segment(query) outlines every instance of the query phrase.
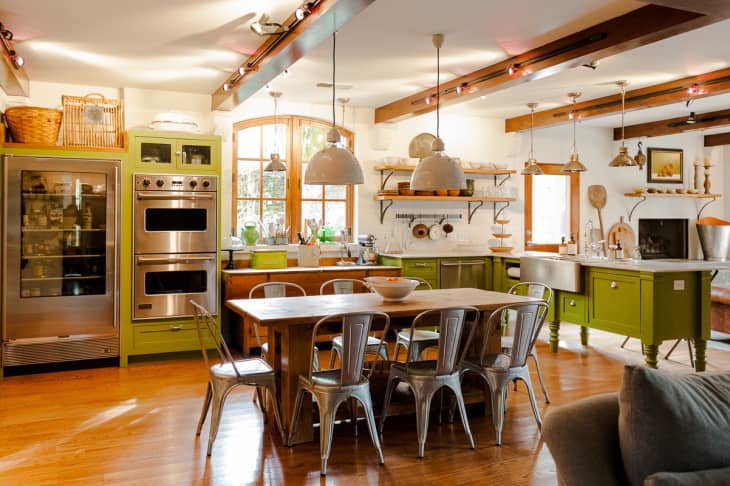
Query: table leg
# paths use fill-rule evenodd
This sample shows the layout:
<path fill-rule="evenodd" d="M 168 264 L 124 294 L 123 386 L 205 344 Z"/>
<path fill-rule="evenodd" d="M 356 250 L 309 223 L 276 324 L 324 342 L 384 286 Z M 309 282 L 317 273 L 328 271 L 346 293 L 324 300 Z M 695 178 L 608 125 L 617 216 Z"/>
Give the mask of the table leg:
<path fill-rule="evenodd" d="M 589 341 L 589 328 L 586 326 L 581 326 L 580 331 L 580 337 L 581 343 L 583 346 L 587 346 Z"/>
<path fill-rule="evenodd" d="M 695 371 L 700 372 L 704 372 L 706 369 L 706 340 L 699 338 L 694 338 L 695 354 Z"/>
<path fill-rule="evenodd" d="M 559 334 L 560 324 L 560 320 L 554 321 L 549 323 L 550 336 L 549 341 L 550 351 L 554 353 L 558 353 Z"/>
<path fill-rule="evenodd" d="M 658 363 L 657 359 L 658 355 L 658 344 L 646 344 L 642 343 L 644 351 L 645 358 L 645 362 L 648 367 L 656 369 Z"/>
<path fill-rule="evenodd" d="M 288 432 L 291 426 L 291 419 L 293 415 L 298 385 L 298 376 L 307 374 L 309 365 L 310 355 L 312 351 L 311 344 L 312 326 L 287 326 L 280 329 L 274 329 L 274 341 L 273 345 L 276 353 L 276 371 L 280 377 L 279 390 L 282 413 L 282 419 Z M 305 394 L 295 434 L 291 445 L 304 442 L 312 442 L 313 436 L 312 398 L 310 394 Z"/>

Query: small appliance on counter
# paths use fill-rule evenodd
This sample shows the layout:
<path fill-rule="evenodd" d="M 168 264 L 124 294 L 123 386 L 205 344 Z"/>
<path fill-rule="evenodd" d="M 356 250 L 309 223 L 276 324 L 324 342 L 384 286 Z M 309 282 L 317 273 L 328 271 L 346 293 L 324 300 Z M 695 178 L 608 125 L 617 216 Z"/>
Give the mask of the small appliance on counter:
<path fill-rule="evenodd" d="M 357 239 L 360 250 L 360 255 L 357 264 L 360 265 L 377 265 L 377 254 L 378 250 L 375 244 L 376 237 L 371 234 L 360 234 Z"/>

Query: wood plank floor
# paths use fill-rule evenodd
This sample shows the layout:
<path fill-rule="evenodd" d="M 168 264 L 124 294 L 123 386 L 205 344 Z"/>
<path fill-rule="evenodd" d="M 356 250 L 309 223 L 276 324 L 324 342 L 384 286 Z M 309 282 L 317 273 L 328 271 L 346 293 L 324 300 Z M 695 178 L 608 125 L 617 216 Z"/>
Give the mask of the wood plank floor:
<path fill-rule="evenodd" d="M 131 364 L 128 368 L 107 368 L 7 377 L 0 382 L 0 485 L 157 485 L 326 484 L 383 484 L 411 485 L 451 483 L 491 485 L 556 484 L 554 464 L 535 424 L 524 387 L 510 394 L 501 448 L 495 446 L 491 418 L 473 411 L 469 417 L 477 448 L 469 450 L 461 424 L 431 424 L 424 459 L 418 459 L 414 416 L 388 420 L 383 437 L 386 465 L 378 466 L 376 454 L 363 424 L 359 439 L 352 438 L 349 424 L 337 425 L 327 479 L 319 477 L 319 448 L 317 442 L 286 449 L 268 425 L 264 426 L 250 389 L 241 387 L 232 393 L 224 410 L 221 428 L 211 458 L 205 458 L 208 423 L 199 439 L 194 433 L 208 377 L 201 360 L 192 358 Z M 594 394 L 617 390 L 624 362 L 641 361 L 637 342 L 625 350 L 619 350 L 620 336 L 592 331 L 591 346 L 580 347 L 577 326 L 564 325 L 559 355 L 549 354 L 544 338 L 538 344 L 542 368 L 553 402 L 539 406 L 544 417 L 554 407 Z M 708 351 L 709 369 L 730 369 L 730 353 L 711 347 Z M 670 362 L 662 360 L 659 367 L 687 371 L 686 346 L 680 346 Z M 542 396 L 533 377 L 538 398 Z"/>

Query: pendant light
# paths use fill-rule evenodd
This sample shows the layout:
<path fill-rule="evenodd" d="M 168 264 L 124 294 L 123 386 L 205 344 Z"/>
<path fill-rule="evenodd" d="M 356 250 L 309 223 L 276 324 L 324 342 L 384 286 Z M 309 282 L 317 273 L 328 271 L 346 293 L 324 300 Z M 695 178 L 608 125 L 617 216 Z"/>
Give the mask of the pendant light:
<path fill-rule="evenodd" d="M 460 164 L 445 154 L 445 148 L 443 140 L 439 136 L 440 120 L 439 116 L 440 98 L 440 51 L 444 38 L 443 34 L 432 34 L 432 44 L 436 47 L 437 59 L 436 111 L 436 137 L 431 146 L 431 154 L 420 160 L 411 177 L 410 186 L 412 190 L 422 190 L 429 191 L 443 189 L 462 189 L 466 187 L 465 176 Z"/>
<path fill-rule="evenodd" d="M 624 144 L 625 140 L 624 127 L 625 101 L 625 88 L 628 82 L 623 80 L 615 83 L 621 88 L 621 99 L 622 103 L 621 118 L 622 142 L 621 146 L 619 149 L 619 154 L 608 164 L 611 167 L 637 166 L 636 162 L 632 157 L 628 155 L 628 151 Z"/>
<path fill-rule="evenodd" d="M 268 93 L 274 100 L 274 150 L 270 155 L 270 161 L 264 168 L 264 172 L 279 172 L 286 171 L 287 167 L 280 159 L 278 144 L 278 120 L 277 116 L 278 108 L 278 99 L 281 97 L 282 93 L 277 91 L 272 91 Z"/>
<path fill-rule="evenodd" d="M 328 146 L 312 156 L 307 166 L 304 178 L 304 184 L 326 184 L 331 185 L 362 184 L 364 180 L 362 170 L 358 161 L 350 151 L 340 146 L 341 135 L 336 127 L 335 114 L 335 73 L 336 33 L 333 31 L 332 48 L 332 127 L 327 134 Z"/>
<path fill-rule="evenodd" d="M 345 106 L 348 102 L 349 104 L 350 98 L 348 97 L 340 97 L 342 98 L 337 98 L 337 102 L 340 104 L 342 111 L 341 122 L 341 126 L 345 127 Z M 350 147 L 343 141 L 342 141 L 344 148 L 345 148 L 349 149 Z"/>
<path fill-rule="evenodd" d="M 536 159 L 534 157 L 534 141 L 533 137 L 534 117 L 534 111 L 538 104 L 533 102 L 526 104 L 531 111 L 530 138 L 530 148 L 529 157 L 527 161 L 524 169 L 522 170 L 521 175 L 543 175 L 544 173 L 542 169 L 539 166 Z"/>
<path fill-rule="evenodd" d="M 567 95 L 572 98 L 573 105 L 573 109 L 571 113 L 571 117 L 573 122 L 573 147 L 569 162 L 563 165 L 560 172 L 583 172 L 587 170 L 585 166 L 579 161 L 579 157 L 576 148 L 576 123 L 578 116 L 576 109 L 576 99 L 581 96 L 581 92 L 572 92 Z"/>

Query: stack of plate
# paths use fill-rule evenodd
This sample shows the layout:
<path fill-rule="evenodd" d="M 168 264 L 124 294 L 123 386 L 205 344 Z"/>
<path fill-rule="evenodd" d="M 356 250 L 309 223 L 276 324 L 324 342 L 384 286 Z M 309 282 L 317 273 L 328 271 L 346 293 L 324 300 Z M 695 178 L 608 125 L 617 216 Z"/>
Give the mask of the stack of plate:
<path fill-rule="evenodd" d="M 499 226 L 498 230 L 492 233 L 493 237 L 498 240 L 498 243 L 494 240 L 490 240 L 490 243 L 494 242 L 498 244 L 492 244 L 489 247 L 491 251 L 496 252 L 508 252 L 512 250 L 513 246 L 508 245 L 504 242 L 510 238 L 513 234 L 506 232 L 505 227 L 510 221 L 506 219 L 499 219 L 494 222 Z"/>

